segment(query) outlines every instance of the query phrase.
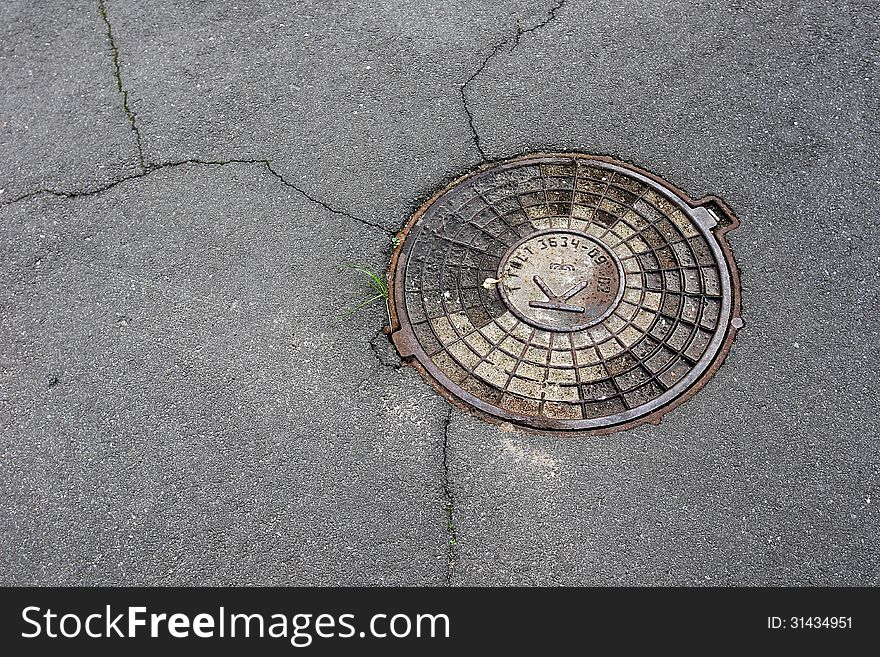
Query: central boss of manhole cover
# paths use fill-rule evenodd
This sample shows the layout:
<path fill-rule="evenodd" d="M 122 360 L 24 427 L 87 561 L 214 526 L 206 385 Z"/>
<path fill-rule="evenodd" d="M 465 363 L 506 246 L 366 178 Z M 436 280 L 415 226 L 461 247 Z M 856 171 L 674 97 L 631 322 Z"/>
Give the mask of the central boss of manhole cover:
<path fill-rule="evenodd" d="M 443 395 L 481 416 L 534 430 L 588 432 L 611 431 L 654 420 L 697 390 L 718 368 L 740 326 L 738 273 L 724 235 L 739 223 L 723 202 L 713 196 L 694 201 L 668 183 L 636 167 L 606 158 L 572 154 L 539 154 L 493 164 L 457 180 L 427 201 L 404 228 L 389 271 L 393 340 L 402 357 L 409 358 Z"/>

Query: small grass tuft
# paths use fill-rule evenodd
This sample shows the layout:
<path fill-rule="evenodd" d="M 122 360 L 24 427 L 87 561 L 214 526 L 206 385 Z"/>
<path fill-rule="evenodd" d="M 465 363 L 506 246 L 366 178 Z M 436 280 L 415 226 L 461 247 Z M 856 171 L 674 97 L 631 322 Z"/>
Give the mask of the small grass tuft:
<path fill-rule="evenodd" d="M 354 306 L 339 314 L 339 319 L 345 319 L 365 307 L 380 300 L 384 300 L 388 317 L 389 325 L 391 324 L 390 315 L 388 308 L 388 288 L 384 275 L 378 274 L 363 266 L 352 264 L 345 264 L 344 267 L 362 275 L 368 284 L 367 298 Z"/>

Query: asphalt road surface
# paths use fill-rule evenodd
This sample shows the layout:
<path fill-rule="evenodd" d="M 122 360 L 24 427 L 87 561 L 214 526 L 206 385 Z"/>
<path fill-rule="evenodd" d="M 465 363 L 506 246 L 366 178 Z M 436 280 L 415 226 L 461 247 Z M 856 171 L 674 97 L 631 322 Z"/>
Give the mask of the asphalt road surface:
<path fill-rule="evenodd" d="M 689 0 L 454 2 L 5 2 L 0 8 L 0 584 L 516 584 L 851 585 L 880 583 L 880 469 L 878 271 L 878 7 L 876 2 L 696 2 Z M 611 155 L 647 168 L 697 197 L 714 192 L 733 206 L 743 224 L 730 238 L 742 275 L 744 327 L 722 369 L 703 390 L 656 425 L 589 439 L 542 437 L 501 430 L 451 408 L 399 359 L 381 331 L 387 320 L 379 303 L 341 319 L 364 296 L 365 284 L 345 263 L 385 269 L 395 232 L 422 201 L 451 178 L 485 161 L 530 151 L 564 149 Z"/>

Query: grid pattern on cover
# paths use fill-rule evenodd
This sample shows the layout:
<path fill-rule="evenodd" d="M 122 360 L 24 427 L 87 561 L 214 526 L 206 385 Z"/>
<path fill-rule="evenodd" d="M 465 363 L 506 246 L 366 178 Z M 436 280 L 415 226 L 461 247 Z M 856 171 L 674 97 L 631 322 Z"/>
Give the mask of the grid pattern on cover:
<path fill-rule="evenodd" d="M 723 329 L 721 269 L 703 233 L 666 193 L 619 170 L 604 167 L 600 162 L 555 157 L 551 160 L 523 161 L 512 167 L 488 171 L 466 180 L 437 199 L 420 218 L 408 236 L 413 242 L 404 275 L 404 305 L 416 339 L 433 364 L 457 386 L 490 405 L 521 416 L 574 421 L 610 417 L 648 405 L 675 386 L 706 356 L 714 334 Z M 599 323 L 577 331 L 553 331 L 529 324 L 510 311 L 496 285 L 487 284 L 503 275 L 498 267 L 512 246 L 532 234 L 553 229 L 582 233 L 605 245 L 622 265 L 621 294 L 613 310 Z"/>

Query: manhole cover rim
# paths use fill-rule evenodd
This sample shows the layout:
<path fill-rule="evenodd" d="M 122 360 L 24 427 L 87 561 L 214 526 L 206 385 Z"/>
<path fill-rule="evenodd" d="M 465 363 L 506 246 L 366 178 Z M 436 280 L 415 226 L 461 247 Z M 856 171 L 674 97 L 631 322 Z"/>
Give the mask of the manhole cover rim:
<path fill-rule="evenodd" d="M 512 424 L 523 430 L 562 435 L 599 435 L 627 429 L 646 423 L 657 424 L 665 414 L 687 401 L 712 377 L 727 357 L 738 330 L 742 326 L 739 272 L 725 234 L 739 227 L 740 221 L 723 200 L 711 194 L 695 200 L 665 179 L 635 165 L 606 156 L 574 152 L 536 152 L 487 163 L 454 179 L 423 202 L 397 234 L 397 244 L 387 271 L 391 337 L 402 358 L 417 369 L 426 381 L 443 397 L 463 410 L 496 424 Z M 417 234 L 410 235 L 422 216 L 443 196 L 468 181 L 490 171 L 503 171 L 527 164 L 558 164 L 573 160 L 585 166 L 593 165 L 611 172 L 617 171 L 640 181 L 661 194 L 689 217 L 693 225 L 705 239 L 719 268 L 722 289 L 719 324 L 703 356 L 687 375 L 655 399 L 621 413 L 594 418 L 562 419 L 518 414 L 485 401 L 462 388 L 443 373 L 423 348 L 412 329 L 405 302 L 405 272 L 409 256 L 417 240 Z"/>

